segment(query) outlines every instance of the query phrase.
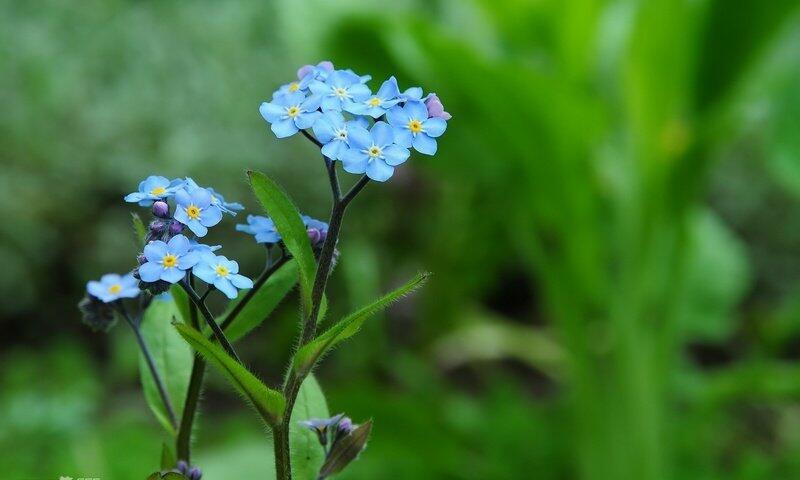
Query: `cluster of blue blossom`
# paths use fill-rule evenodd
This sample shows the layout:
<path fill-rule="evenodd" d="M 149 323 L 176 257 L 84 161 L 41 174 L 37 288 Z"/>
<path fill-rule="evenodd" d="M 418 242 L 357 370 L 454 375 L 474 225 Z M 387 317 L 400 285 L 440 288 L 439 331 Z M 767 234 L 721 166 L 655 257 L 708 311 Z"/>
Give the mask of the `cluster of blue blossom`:
<path fill-rule="evenodd" d="M 324 61 L 315 66 L 307 65 L 300 68 L 297 73 L 298 80 L 285 84 L 273 93 L 272 101 L 262 103 L 259 110 L 278 138 L 290 137 L 301 130 L 312 129 L 324 156 L 334 161 L 341 161 L 345 171 L 356 174 L 366 174 L 370 179 L 381 182 L 388 180 L 394 174 L 394 168 L 406 162 L 410 156 L 410 148 L 427 155 L 436 154 L 438 138 L 444 133 L 450 116 L 435 93 L 424 96 L 421 87 L 413 87 L 401 92 L 394 76 L 385 81 L 374 94 L 366 84 L 372 76 L 359 76 L 351 70 L 335 70 L 332 62 Z"/>

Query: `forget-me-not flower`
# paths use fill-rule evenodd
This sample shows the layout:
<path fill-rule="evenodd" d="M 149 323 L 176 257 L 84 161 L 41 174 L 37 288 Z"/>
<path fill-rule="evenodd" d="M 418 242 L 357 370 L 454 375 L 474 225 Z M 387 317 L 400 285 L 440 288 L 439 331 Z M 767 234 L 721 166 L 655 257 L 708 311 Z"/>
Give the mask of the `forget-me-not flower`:
<path fill-rule="evenodd" d="M 174 284 L 184 278 L 186 271 L 191 268 L 199 261 L 201 254 L 191 249 L 190 241 L 186 236 L 179 234 L 172 238 L 168 243 L 158 240 L 152 241 L 146 245 L 143 252 L 146 262 L 139 266 L 139 276 L 142 281 L 151 283 L 161 280 Z"/>
<path fill-rule="evenodd" d="M 360 101 L 369 96 L 370 92 L 369 88 L 361 82 L 360 77 L 354 73 L 342 70 L 338 70 L 331 73 L 324 82 L 318 81 L 314 81 L 308 86 L 312 93 L 321 97 L 321 107 L 322 111 L 336 110 L 340 111 L 348 104 L 354 101 Z"/>
<path fill-rule="evenodd" d="M 360 126 L 367 129 L 368 123 L 366 118 L 360 117 L 350 121 L 346 121 L 341 113 L 337 111 L 328 111 L 323 114 L 314 124 L 312 128 L 317 140 L 324 144 L 321 149 L 322 154 L 333 160 L 341 160 L 342 155 L 346 152 L 349 147 L 348 138 L 348 129 L 353 126 Z"/>
<path fill-rule="evenodd" d="M 184 180 L 184 184 L 189 191 L 195 188 L 203 188 L 208 191 L 211 195 L 212 204 L 217 206 L 225 213 L 235 216 L 237 211 L 243 210 L 244 206 L 237 202 L 227 202 L 223 196 L 211 187 L 201 187 L 190 177 L 186 177 Z"/>
<path fill-rule="evenodd" d="M 185 225 L 197 236 L 202 237 L 206 235 L 209 228 L 219 223 L 222 217 L 222 211 L 219 206 L 212 203 L 212 197 L 208 190 L 203 188 L 190 188 L 190 190 L 182 189 L 175 194 L 176 208 L 174 215 L 175 220 Z"/>
<path fill-rule="evenodd" d="M 423 154 L 434 155 L 437 149 L 437 143 L 435 139 L 443 134 L 446 128 L 446 121 L 441 118 L 431 118 L 427 108 L 424 103 L 417 101 L 409 101 L 403 106 L 395 106 L 387 112 L 387 119 L 394 129 L 396 143 L 404 147 L 411 147 Z"/>
<path fill-rule="evenodd" d="M 399 96 L 402 101 L 421 101 L 423 96 L 423 91 L 421 87 L 411 87 L 402 92 Z"/>
<path fill-rule="evenodd" d="M 209 255 L 203 255 L 198 263 L 193 267 L 192 272 L 195 276 L 207 283 L 214 286 L 222 292 L 230 299 L 235 299 L 238 293 L 238 289 L 248 289 L 253 287 L 253 281 L 245 276 L 238 274 L 239 267 L 237 262 L 230 260 L 223 256 Z"/>
<path fill-rule="evenodd" d="M 114 273 L 103 275 L 99 281 L 89 281 L 87 284 L 87 293 L 105 303 L 109 303 L 124 298 L 136 298 L 140 293 L 137 280 L 131 272 L 123 276 Z"/>
<path fill-rule="evenodd" d="M 254 215 L 248 215 L 247 220 L 248 224 L 237 224 L 235 228 L 239 231 L 252 235 L 254 235 L 257 243 L 264 243 L 271 244 L 280 242 L 281 238 L 272 219 L 264 216 Z"/>
<path fill-rule="evenodd" d="M 124 197 L 125 202 L 137 203 L 141 206 L 151 206 L 157 200 L 167 199 L 175 194 L 177 190 L 181 188 L 182 184 L 182 180 L 178 179 L 171 181 L 165 177 L 152 175 L 148 177 L 139 184 L 137 192 L 130 193 Z"/>
<path fill-rule="evenodd" d="M 274 134 L 279 138 L 284 138 L 295 134 L 301 129 L 310 128 L 321 113 L 316 110 L 320 107 L 321 97 L 317 95 L 306 96 L 304 92 L 296 91 L 296 92 L 274 98 L 272 102 L 263 102 L 260 106 L 259 111 L 263 118 L 269 123 Z"/>
<path fill-rule="evenodd" d="M 384 115 L 388 109 L 398 104 L 401 100 L 399 97 L 400 93 L 396 79 L 392 76 L 382 84 L 380 88 L 376 94 L 368 96 L 360 101 L 355 101 L 344 106 L 344 110 L 357 115 L 369 115 L 376 119 Z"/>
<path fill-rule="evenodd" d="M 196 252 L 201 255 L 207 254 L 211 254 L 216 251 L 223 247 L 219 245 L 210 246 L 206 244 L 202 244 L 193 239 L 190 239 L 190 251 Z"/>
<path fill-rule="evenodd" d="M 369 131 L 359 126 L 351 127 L 348 134 L 350 149 L 345 152 L 342 158 L 343 167 L 346 172 L 360 174 L 365 172 L 370 179 L 381 182 L 388 180 L 393 174 L 395 166 L 403 164 L 411 154 L 408 149 L 395 144 L 393 128 L 385 122 L 377 121 Z"/>

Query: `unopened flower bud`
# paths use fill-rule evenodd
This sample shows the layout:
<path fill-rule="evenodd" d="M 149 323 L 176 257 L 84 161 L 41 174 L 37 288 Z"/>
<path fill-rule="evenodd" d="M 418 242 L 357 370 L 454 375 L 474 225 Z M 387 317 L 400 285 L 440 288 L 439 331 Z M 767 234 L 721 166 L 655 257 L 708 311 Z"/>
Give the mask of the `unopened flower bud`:
<path fill-rule="evenodd" d="M 154 216 L 161 218 L 166 219 L 170 218 L 169 205 L 164 201 L 160 200 L 153 203 L 152 210 Z"/>
<path fill-rule="evenodd" d="M 169 229 L 169 234 L 172 236 L 180 234 L 183 230 L 184 226 L 180 222 L 174 221 L 170 224 Z"/>
<path fill-rule="evenodd" d="M 444 111 L 444 107 L 439 98 L 435 93 L 431 93 L 425 101 L 426 106 L 430 117 L 436 118 L 440 118 L 446 120 L 453 118 L 449 113 Z"/>
<path fill-rule="evenodd" d="M 312 246 L 316 246 L 321 241 L 322 237 L 322 232 L 319 230 L 315 228 L 309 228 L 307 231 L 308 236 L 310 240 Z"/>
<path fill-rule="evenodd" d="M 179 460 L 177 463 L 177 470 L 181 473 L 185 475 L 188 473 L 189 469 L 187 462 L 183 460 Z"/>
<path fill-rule="evenodd" d="M 164 232 L 166 228 L 166 224 L 163 221 L 159 220 L 154 220 L 149 224 L 149 228 L 152 233 L 155 234 L 160 234 Z"/>
<path fill-rule="evenodd" d="M 202 476 L 202 471 L 197 467 L 191 467 L 188 472 L 187 476 L 189 480 L 200 480 Z"/>
<path fill-rule="evenodd" d="M 338 424 L 338 431 L 344 434 L 349 434 L 354 428 L 352 421 L 349 417 L 343 417 Z"/>

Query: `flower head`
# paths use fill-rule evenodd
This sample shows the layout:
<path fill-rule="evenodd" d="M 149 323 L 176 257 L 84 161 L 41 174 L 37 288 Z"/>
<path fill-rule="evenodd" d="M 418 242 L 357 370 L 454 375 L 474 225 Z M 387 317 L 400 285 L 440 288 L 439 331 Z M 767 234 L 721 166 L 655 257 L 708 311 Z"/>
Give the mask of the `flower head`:
<path fill-rule="evenodd" d="M 350 71 L 338 70 L 331 73 L 324 82 L 317 80 L 310 83 L 309 89 L 313 94 L 321 97 L 321 107 L 322 111 L 336 110 L 339 111 L 343 110 L 345 106 L 355 101 L 360 101 L 369 96 L 370 92 L 368 87 L 362 83 L 361 78 L 356 74 Z"/>
<path fill-rule="evenodd" d="M 157 200 L 161 200 L 169 198 L 175 194 L 182 184 L 182 180 L 178 179 L 171 181 L 165 177 L 161 176 L 149 176 L 139 184 L 138 191 L 129 194 L 124 197 L 125 202 L 137 203 L 141 206 L 151 206 Z"/>
<path fill-rule="evenodd" d="M 211 194 L 207 189 L 201 188 L 190 188 L 190 190 L 182 189 L 175 194 L 175 198 L 177 206 L 174 215 L 175 220 L 187 226 L 193 233 L 199 237 L 203 237 L 207 234 L 208 228 L 217 224 L 221 221 L 222 215 L 222 211 L 219 205 L 213 203 Z"/>
<path fill-rule="evenodd" d="M 137 285 L 137 281 L 131 273 L 122 276 L 114 273 L 103 275 L 99 281 L 89 281 L 87 284 L 87 291 L 89 295 L 98 299 L 104 303 L 108 303 L 113 302 L 122 298 L 135 298 L 140 294 L 140 290 Z"/>
<path fill-rule="evenodd" d="M 193 267 L 192 272 L 195 276 L 207 283 L 214 286 L 222 292 L 230 299 L 235 299 L 238 294 L 238 289 L 248 289 L 253 287 L 253 281 L 242 275 L 238 274 L 239 267 L 237 262 L 230 260 L 223 256 L 218 256 L 211 254 L 202 255 L 198 263 Z"/>
<path fill-rule="evenodd" d="M 339 414 L 329 418 L 314 418 L 298 422 L 302 426 L 316 433 L 320 444 L 324 446 L 328 444 L 329 440 L 328 437 L 328 433 L 333 427 L 337 425 L 344 414 Z"/>
<path fill-rule="evenodd" d="M 388 109 L 396 105 L 401 101 L 400 94 L 397 82 L 394 76 L 392 76 L 382 84 L 377 93 L 373 95 L 369 95 L 361 101 L 355 101 L 344 106 L 344 110 L 357 115 L 369 115 L 376 119 L 384 115 Z"/>
<path fill-rule="evenodd" d="M 316 110 L 320 107 L 321 97 L 315 95 L 307 96 L 302 90 L 275 98 L 270 102 L 263 102 L 258 110 L 264 119 L 271 124 L 271 129 L 278 138 L 284 138 L 295 134 L 301 129 L 308 129 L 321 114 Z"/>
<path fill-rule="evenodd" d="M 395 144 L 394 131 L 387 123 L 378 120 L 369 131 L 361 127 L 355 126 L 350 129 L 348 136 L 350 145 L 350 149 L 345 152 L 342 158 L 344 170 L 350 173 L 362 174 L 366 173 L 370 179 L 381 182 L 388 180 L 393 174 L 395 166 L 403 164 L 411 154 L 407 148 Z"/>
<path fill-rule="evenodd" d="M 395 129 L 395 139 L 398 145 L 405 147 L 411 147 L 423 154 L 434 155 L 437 149 L 437 143 L 435 139 L 443 134 L 447 125 L 444 119 L 436 117 L 431 118 L 425 104 L 418 101 L 409 101 L 403 106 L 396 106 L 387 112 L 388 123 Z"/>
<path fill-rule="evenodd" d="M 199 260 L 201 256 L 198 252 L 192 250 L 189 239 L 183 235 L 176 235 L 167 243 L 158 240 L 148 243 L 145 247 L 143 252 L 147 261 L 139 267 L 138 272 L 140 279 L 145 282 L 152 283 L 161 280 L 173 284 L 184 278 L 186 271 L 194 266 Z"/>
<path fill-rule="evenodd" d="M 341 160 L 343 154 L 349 149 L 348 134 L 348 130 L 353 126 L 359 126 L 366 129 L 368 125 L 367 119 L 360 117 L 350 121 L 346 121 L 341 113 L 337 111 L 327 111 L 313 125 L 314 134 L 318 141 L 324 144 L 321 149 L 322 154 L 333 160 Z"/>
<path fill-rule="evenodd" d="M 248 224 L 237 224 L 235 228 L 239 231 L 252 235 L 254 235 L 257 243 L 264 243 L 271 244 L 281 242 L 281 237 L 272 219 L 268 217 L 256 215 L 248 215 L 247 220 Z"/>

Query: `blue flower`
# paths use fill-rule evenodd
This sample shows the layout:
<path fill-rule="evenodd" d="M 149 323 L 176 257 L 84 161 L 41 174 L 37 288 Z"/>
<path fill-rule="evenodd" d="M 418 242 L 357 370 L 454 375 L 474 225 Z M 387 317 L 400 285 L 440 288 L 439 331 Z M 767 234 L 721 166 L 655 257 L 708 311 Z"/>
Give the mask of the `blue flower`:
<path fill-rule="evenodd" d="M 357 174 L 366 173 L 370 179 L 381 182 L 385 181 L 393 175 L 394 167 L 405 162 L 410 155 L 409 150 L 394 143 L 394 130 L 386 122 L 378 121 L 372 127 L 370 131 L 358 126 L 354 126 L 349 130 L 348 139 L 351 148 L 345 152 L 342 158 L 344 171 Z"/>
<path fill-rule="evenodd" d="M 435 139 L 443 134 L 446 128 L 446 121 L 441 118 L 429 118 L 429 112 L 424 103 L 417 101 L 409 101 L 403 107 L 396 106 L 387 112 L 387 119 L 395 130 L 395 140 L 397 144 L 406 147 L 411 147 L 423 154 L 432 155 L 436 153 L 437 143 Z"/>
<path fill-rule="evenodd" d="M 238 289 L 248 289 L 253 287 L 253 281 L 242 275 L 238 274 L 239 267 L 237 262 L 229 260 L 225 256 L 203 255 L 199 262 L 193 267 L 192 272 L 195 276 L 207 283 L 214 286 L 222 292 L 230 299 L 235 299 L 238 293 Z"/>
<path fill-rule="evenodd" d="M 206 235 L 208 230 L 207 227 L 211 227 L 219 223 L 222 217 L 222 211 L 219 206 L 212 203 L 212 197 L 208 190 L 201 188 L 191 188 L 191 190 L 181 189 L 175 195 L 175 199 L 177 204 L 174 216 L 175 220 L 185 225 L 197 236 L 202 237 Z"/>
<path fill-rule="evenodd" d="M 190 239 L 190 251 L 196 252 L 201 255 L 210 254 L 222 248 L 222 245 L 217 245 L 211 246 L 204 244 L 202 244 L 193 239 Z"/>
<path fill-rule="evenodd" d="M 109 303 L 124 298 L 135 298 L 140 294 L 140 290 L 137 286 L 138 282 L 131 272 L 123 276 L 116 274 L 109 274 L 103 275 L 99 281 L 89 281 L 87 284 L 87 292 L 92 296 L 100 300 L 104 303 Z"/>
<path fill-rule="evenodd" d="M 280 97 L 288 95 L 296 92 L 307 93 L 309 84 L 316 79 L 314 75 L 307 75 L 307 76 L 283 85 L 273 92 L 272 99 L 274 100 Z"/>
<path fill-rule="evenodd" d="M 362 83 L 360 77 L 354 73 L 346 71 L 338 70 L 330 74 L 325 82 L 317 81 L 313 81 L 308 87 L 313 94 L 322 97 L 321 106 L 322 111 L 336 110 L 340 111 L 348 104 L 354 101 L 360 101 L 369 96 L 370 92 L 368 87 Z"/>
<path fill-rule="evenodd" d="M 130 193 L 124 197 L 125 202 L 137 203 L 141 206 L 151 206 L 157 200 L 166 199 L 174 195 L 176 191 L 182 186 L 182 180 L 178 179 L 172 181 L 162 176 L 149 176 L 139 184 L 137 192 Z"/>
<path fill-rule="evenodd" d="M 384 115 L 388 109 L 398 104 L 401 100 L 399 97 L 400 94 L 396 79 L 392 76 L 382 84 L 377 93 L 362 100 L 345 105 L 344 109 L 349 112 L 358 115 L 369 115 L 376 119 Z"/>
<path fill-rule="evenodd" d="M 317 247 L 321 245 L 325 240 L 327 236 L 329 225 L 326 223 L 303 214 L 301 217 L 307 230 L 307 233 L 311 242 L 312 246 Z"/>
<path fill-rule="evenodd" d="M 167 243 L 159 240 L 148 243 L 144 249 L 144 256 L 146 260 L 139 268 L 139 276 L 142 281 L 151 283 L 161 280 L 174 284 L 184 278 L 186 270 L 192 268 L 199 260 L 201 256 L 198 252 L 192 251 L 190 241 L 186 236 L 179 234 L 174 237 Z"/>
<path fill-rule="evenodd" d="M 342 156 L 349 148 L 348 137 L 348 129 L 354 126 L 360 126 L 367 129 L 368 124 L 367 119 L 360 117 L 346 122 L 342 114 L 337 111 L 330 111 L 324 113 L 314 124 L 312 127 L 317 140 L 324 144 L 321 150 L 322 154 L 333 160 L 341 160 Z"/>
<path fill-rule="evenodd" d="M 273 220 L 267 217 L 254 215 L 248 215 L 247 220 L 248 224 L 239 224 L 235 226 L 236 230 L 252 235 L 254 235 L 257 243 L 267 243 L 269 244 L 281 242 L 281 237 L 276 228 Z"/>
<path fill-rule="evenodd" d="M 211 194 L 211 203 L 217 206 L 225 213 L 235 216 L 237 211 L 243 210 L 245 208 L 242 204 L 235 202 L 226 202 L 223 196 L 210 187 L 201 187 L 190 177 L 186 177 L 184 181 L 184 186 L 191 190 L 195 188 L 203 188 Z"/>
<path fill-rule="evenodd" d="M 297 72 L 297 77 L 299 80 L 303 80 L 307 78 L 311 80 L 315 79 L 324 81 L 334 69 L 333 63 L 329 61 L 321 61 L 315 66 L 309 65 L 305 65 L 299 68 Z"/>
<path fill-rule="evenodd" d="M 316 119 L 321 115 L 317 110 L 320 106 L 321 98 L 316 95 L 306 97 L 305 93 L 298 91 L 274 99 L 270 102 L 263 102 L 259 109 L 262 116 L 271 126 L 273 133 L 279 138 L 284 138 L 295 134 L 301 129 L 306 129 L 311 127 Z"/>
<path fill-rule="evenodd" d="M 404 101 L 421 101 L 423 96 L 423 91 L 421 87 L 410 87 L 398 96 Z"/>

